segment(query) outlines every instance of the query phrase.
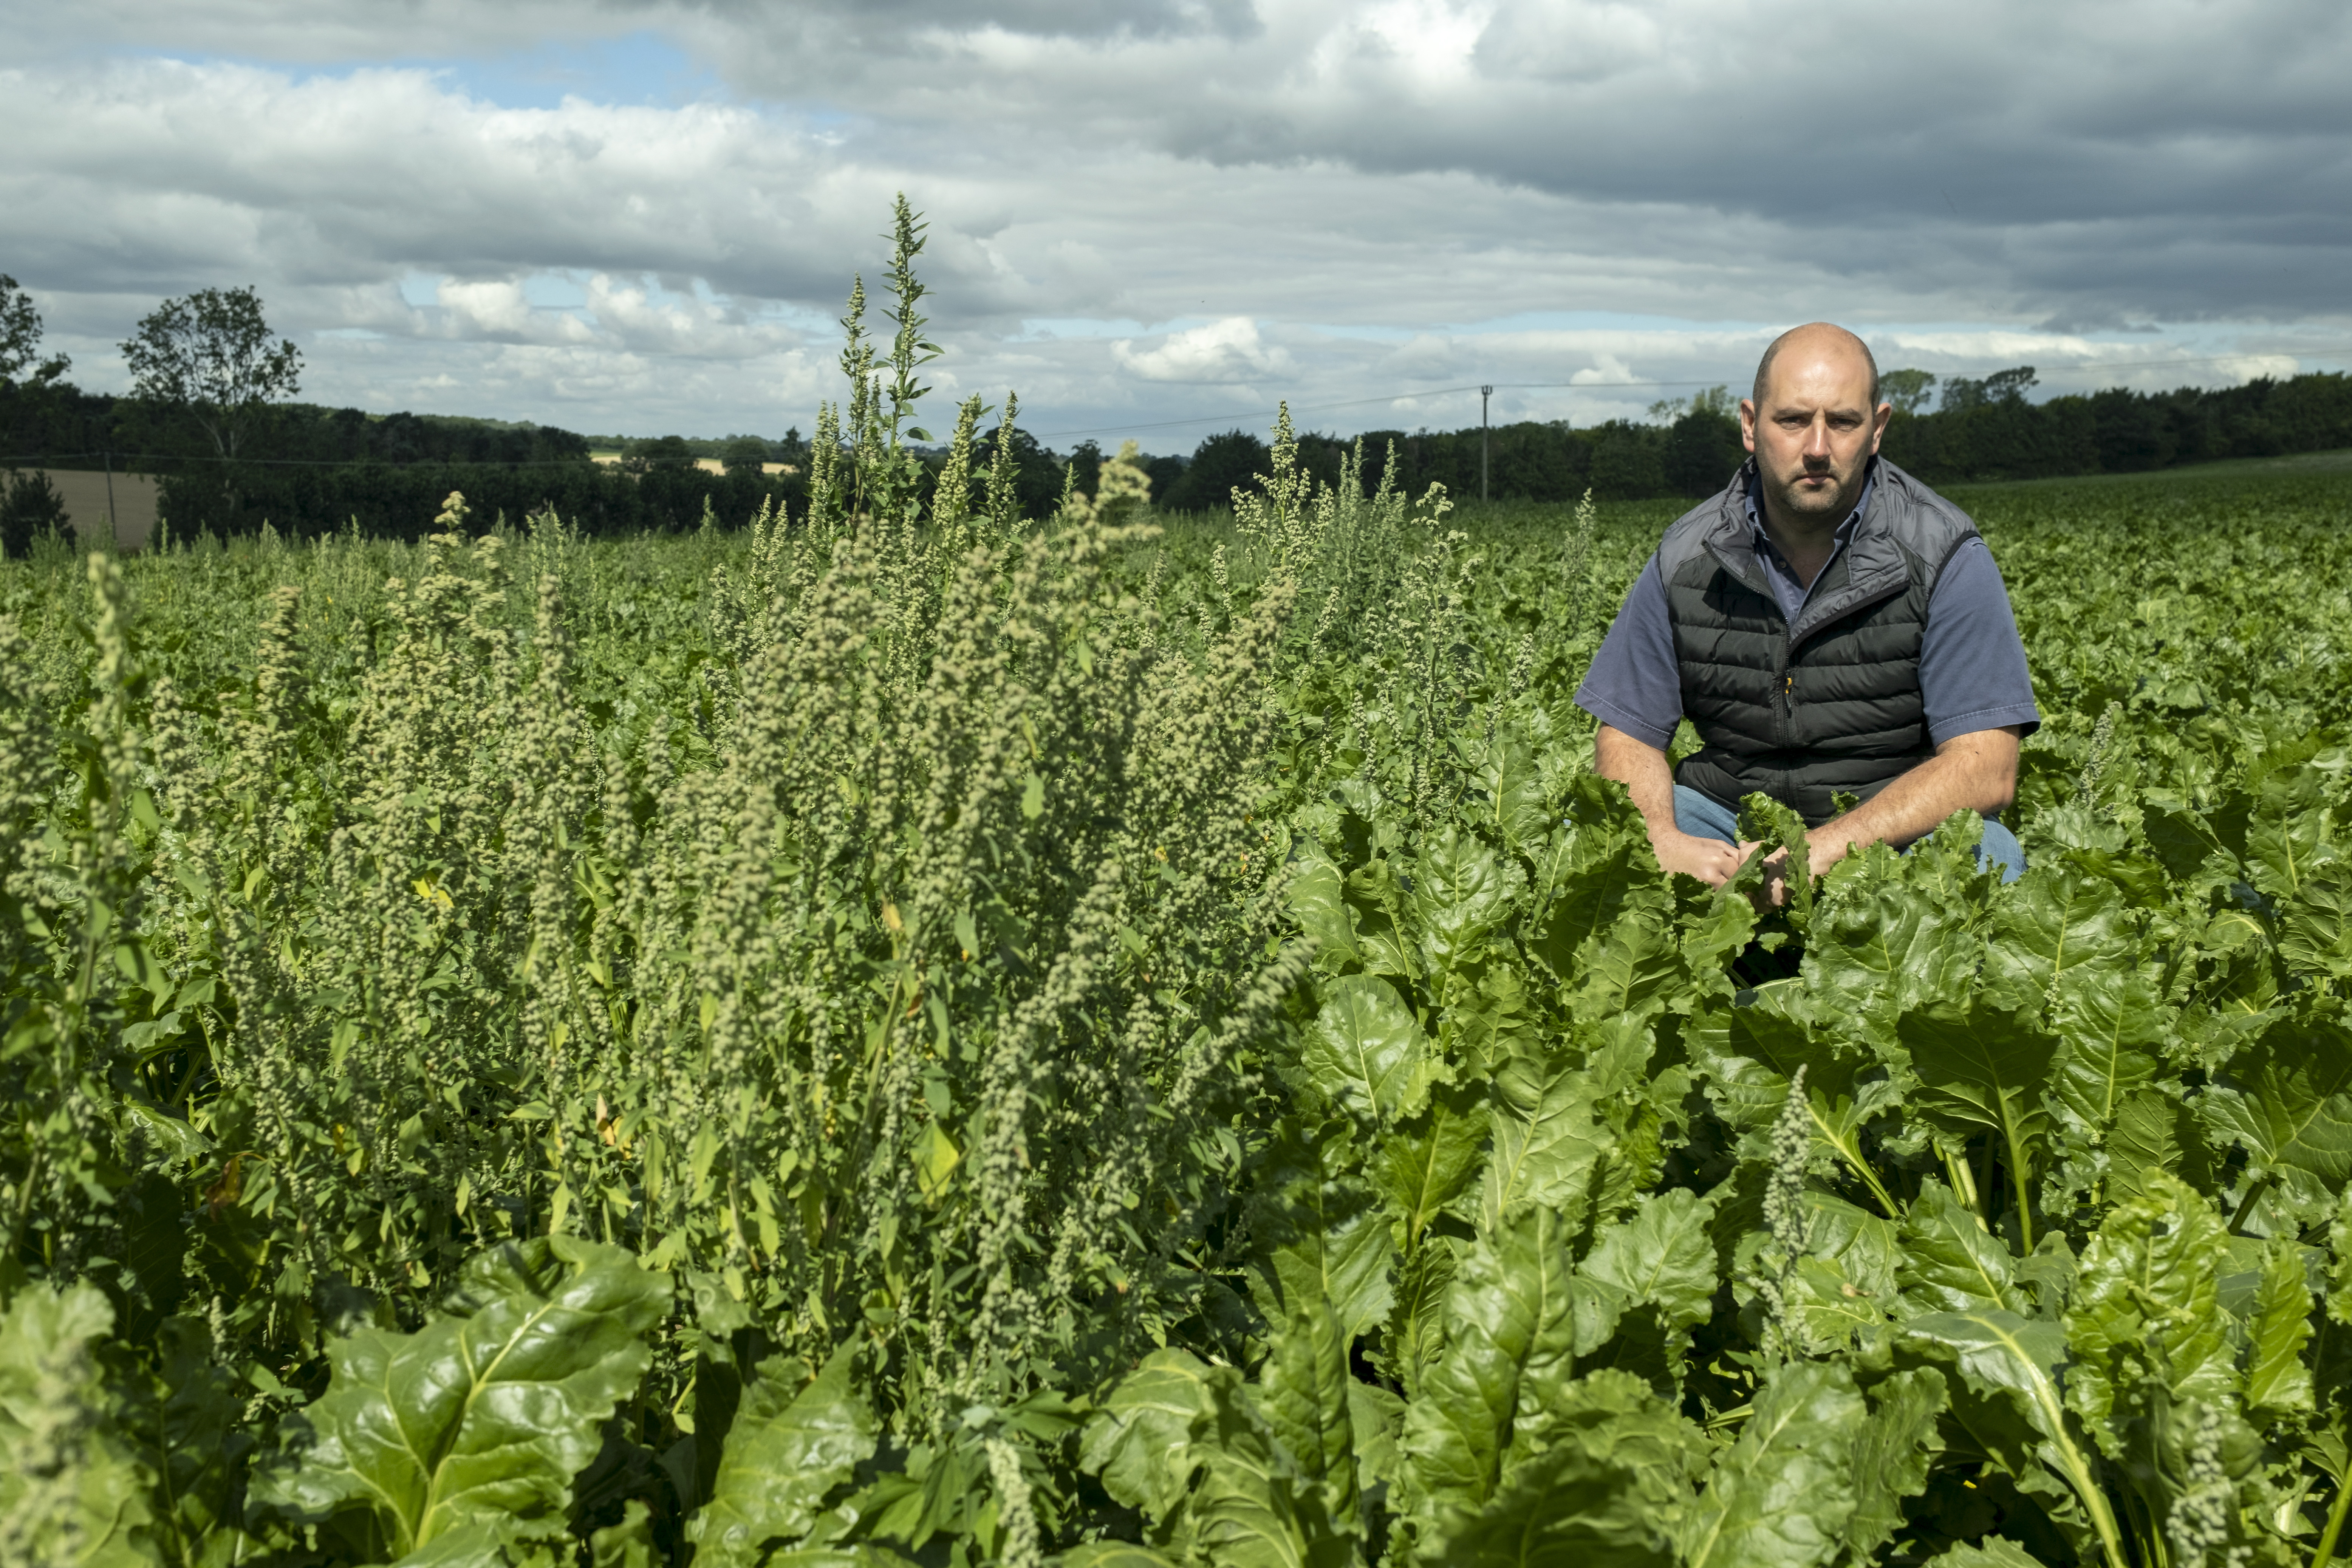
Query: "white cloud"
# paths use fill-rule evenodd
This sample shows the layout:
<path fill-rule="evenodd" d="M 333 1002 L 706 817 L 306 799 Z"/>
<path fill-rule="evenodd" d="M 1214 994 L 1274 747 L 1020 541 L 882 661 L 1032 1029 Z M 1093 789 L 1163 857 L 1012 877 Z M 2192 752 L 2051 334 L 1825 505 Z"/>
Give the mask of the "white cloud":
<path fill-rule="evenodd" d="M 1121 366 L 1145 380 L 1159 382 L 1242 384 L 1290 374 L 1297 368 L 1288 352 L 1263 342 L 1256 323 L 1247 317 L 1235 317 L 1168 334 L 1156 348 L 1138 351 L 1129 340 L 1115 340 L 1110 347 L 1114 358 Z"/>

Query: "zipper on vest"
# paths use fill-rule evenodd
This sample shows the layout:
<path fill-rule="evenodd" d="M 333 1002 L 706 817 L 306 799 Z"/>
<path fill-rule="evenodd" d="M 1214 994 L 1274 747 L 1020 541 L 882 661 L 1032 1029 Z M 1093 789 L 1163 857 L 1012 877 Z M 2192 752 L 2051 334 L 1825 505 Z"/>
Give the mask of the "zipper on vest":
<path fill-rule="evenodd" d="M 1793 709 L 1793 673 L 1790 670 L 1790 650 L 1789 639 L 1785 637 L 1776 651 L 1774 675 L 1781 683 L 1774 689 L 1776 738 L 1779 747 L 1785 749 L 1792 745 Z"/>

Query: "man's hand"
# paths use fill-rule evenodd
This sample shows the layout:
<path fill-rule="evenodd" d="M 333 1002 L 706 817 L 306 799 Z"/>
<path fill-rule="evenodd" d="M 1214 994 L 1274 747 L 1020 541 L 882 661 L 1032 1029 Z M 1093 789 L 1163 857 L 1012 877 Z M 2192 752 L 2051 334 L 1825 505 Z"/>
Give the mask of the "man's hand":
<path fill-rule="evenodd" d="M 1729 882 L 1756 847 L 1733 845 L 1681 832 L 1675 822 L 1672 773 L 1664 751 L 1603 723 L 1595 738 L 1595 772 L 1625 784 L 1633 805 L 1644 819 L 1651 844 L 1664 870 L 1689 875 L 1717 889 Z"/>
<path fill-rule="evenodd" d="M 1670 826 L 1662 828 L 1653 822 L 1648 834 L 1661 867 L 1670 873 L 1677 872 L 1693 877 L 1713 888 L 1724 887 L 1738 871 L 1754 845 L 1734 846 L 1719 840 L 1685 834 Z"/>

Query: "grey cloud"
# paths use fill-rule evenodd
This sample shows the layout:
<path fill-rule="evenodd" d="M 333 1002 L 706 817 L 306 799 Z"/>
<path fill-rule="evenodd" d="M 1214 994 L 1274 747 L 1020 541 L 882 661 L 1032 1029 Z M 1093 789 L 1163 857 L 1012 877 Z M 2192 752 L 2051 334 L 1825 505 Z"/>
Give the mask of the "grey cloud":
<path fill-rule="evenodd" d="M 554 412 L 801 397 L 821 384 L 824 354 L 803 330 L 835 314 L 853 267 L 876 279 L 889 193 L 905 188 L 935 223 L 927 264 L 952 384 L 993 393 L 1016 381 L 1032 408 L 1150 416 L 1229 383 L 1338 404 L 1350 392 L 1479 379 L 1559 381 L 1607 363 L 1645 379 L 1736 378 L 1773 323 L 1829 315 L 1872 333 L 1921 321 L 1996 324 L 2032 344 L 2168 321 L 2346 322 L 2341 281 L 2352 258 L 2352 12 L 2312 3 L 1879 7 L 1822 22 L 1817 5 L 1659 4 L 1114 0 L 619 1 L 581 5 L 93 1 L 29 17 L 22 65 L 0 74 L 0 199 L 14 219 L 5 258 L 91 357 L 156 296 L 215 282 L 257 282 L 289 324 L 383 334 L 318 341 L 313 384 L 371 399 L 532 398 Z M 662 106 L 499 110 L 416 68 L 351 68 L 369 61 L 461 58 L 649 29 L 668 35 L 727 81 L 732 98 Z M 1753 325 L 1589 334 L 1470 329 L 1570 310 Z M 593 323 L 520 308 L 522 280 L 549 270 L 604 289 Z M 1134 319 L 1159 328 L 1124 341 L 1007 342 L 1034 318 Z M 1513 392 L 1515 409 L 1631 413 L 1654 393 Z M 131 48 L 336 67 L 335 73 L 114 57 Z M 446 280 L 444 305 L 413 309 L 395 287 L 409 273 Z M 642 292 L 647 275 L 690 299 L 699 279 L 718 299 L 664 310 Z M 1310 323 L 1412 333 L 1405 342 L 1311 332 Z"/>
<path fill-rule="evenodd" d="M 1028 0 L 1024 3 L 966 4 L 959 0 L 848 0 L 845 3 L 780 5 L 770 0 L 701 0 L 689 7 L 729 25 L 785 34 L 807 41 L 853 42 L 863 49 L 892 56 L 924 39 L 994 30 L 1019 37 L 1099 40 L 1208 36 L 1232 40 L 1253 38 L 1262 28 L 1250 0 Z"/>
<path fill-rule="evenodd" d="M 1825 21 L 1816 6 L 1792 1 L 1737 10 L 1685 0 L 1640 8 L 1545 2 L 1481 12 L 1444 5 L 1268 6 L 1266 36 L 1242 47 L 1192 35 L 1100 47 L 1073 38 L 1026 51 L 990 52 L 970 33 L 966 56 L 937 61 L 819 62 L 767 47 L 751 23 L 730 71 L 747 92 L 840 93 L 869 112 L 967 126 L 1023 127 L 1050 142 L 1132 145 L 1226 166 L 1334 164 L 1373 175 L 1455 173 L 1587 204 L 1673 206 L 1685 217 L 1684 247 L 1703 248 L 1712 223 L 1736 214 L 1766 226 L 1765 256 L 1860 273 L 1890 245 L 1981 257 L 2000 308 L 2026 314 L 2291 314 L 2334 306 L 2352 231 L 2352 11 L 2311 0 L 2234 7 L 1996 3 L 1962 7 L 1880 7 Z M 2082 261 L 2071 238 L 2087 228 L 2129 247 Z M 2168 244 L 2216 223 L 2236 230 L 2228 249 Z"/>

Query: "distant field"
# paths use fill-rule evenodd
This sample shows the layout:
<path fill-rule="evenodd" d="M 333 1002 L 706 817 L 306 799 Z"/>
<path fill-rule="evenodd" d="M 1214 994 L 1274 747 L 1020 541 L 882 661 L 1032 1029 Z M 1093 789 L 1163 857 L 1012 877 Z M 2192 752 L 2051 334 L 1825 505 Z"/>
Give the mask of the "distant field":
<path fill-rule="evenodd" d="M 2352 448 L 2265 458 L 2236 459 L 2141 472 L 1946 485 L 1936 487 L 1982 521 L 2003 521 L 2015 508 L 2037 513 L 2079 488 L 2086 503 L 2106 508 L 2129 496 L 2132 500 L 2193 495 L 2209 501 L 2216 490 L 2240 490 L 2250 506 L 2278 500 L 2289 492 L 2269 488 L 2316 482 L 2319 496 L 2340 494 L 2347 508 L 2352 510 L 2352 488 L 2334 483 L 2352 474 Z M 1573 517 L 1573 506 L 1551 501 L 1501 500 L 1482 504 L 1475 500 L 1458 502 L 1451 517 L 1456 521 L 1535 522 L 1550 516 L 1565 528 Z M 1602 518 L 1627 527 L 1649 521 L 1661 529 L 1696 503 L 1678 499 L 1603 502 Z M 2298 503 L 2305 493 L 2297 488 Z"/>
<path fill-rule="evenodd" d="M 1948 488 L 1988 492 L 2076 484 L 2166 484 L 2209 479 L 2274 478 L 2352 472 L 2352 448 L 2268 458 L 2231 459 L 2149 471 L 2015 480 Z"/>
<path fill-rule="evenodd" d="M 158 482 L 153 476 L 117 473 L 110 477 L 102 472 L 50 469 L 45 471 L 63 500 L 78 535 L 87 542 L 102 542 L 110 535 L 120 550 L 142 549 L 154 531 L 158 516 Z"/>
<path fill-rule="evenodd" d="M 601 466 L 618 465 L 625 455 L 618 450 L 600 449 L 591 451 L 591 460 Z M 695 466 L 704 471 L 719 475 L 725 471 L 723 463 L 717 458 L 697 458 Z M 771 475 L 794 471 L 792 465 L 771 462 L 762 464 L 762 472 Z"/>

